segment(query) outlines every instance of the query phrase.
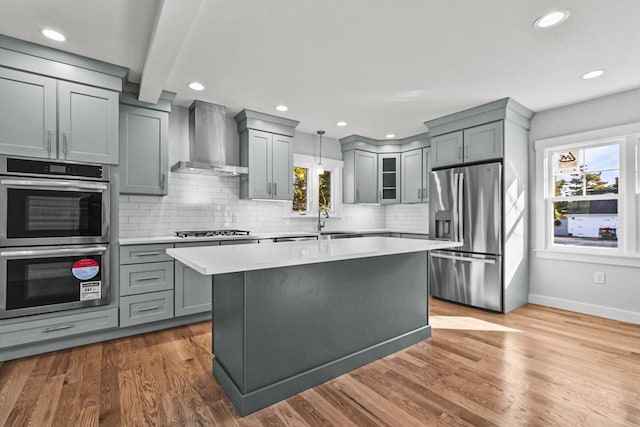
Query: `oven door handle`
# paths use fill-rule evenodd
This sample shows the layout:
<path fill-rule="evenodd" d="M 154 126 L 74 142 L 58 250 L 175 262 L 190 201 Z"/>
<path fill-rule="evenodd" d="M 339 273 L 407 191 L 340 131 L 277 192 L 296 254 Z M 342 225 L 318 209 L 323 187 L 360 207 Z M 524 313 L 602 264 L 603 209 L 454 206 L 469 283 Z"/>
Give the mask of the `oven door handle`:
<path fill-rule="evenodd" d="M 33 180 L 1 179 L 0 184 L 4 185 L 26 187 L 56 187 L 67 190 L 97 190 L 106 191 L 108 188 L 107 184 L 102 183 L 82 182 L 78 181 L 42 180 L 37 181 Z"/>
<path fill-rule="evenodd" d="M 80 248 L 47 249 L 34 250 L 4 251 L 0 252 L 0 257 L 7 258 L 32 257 L 37 256 L 62 255 L 80 255 L 102 253 L 107 253 L 108 247 L 106 246 L 94 246 L 96 247 Z"/>

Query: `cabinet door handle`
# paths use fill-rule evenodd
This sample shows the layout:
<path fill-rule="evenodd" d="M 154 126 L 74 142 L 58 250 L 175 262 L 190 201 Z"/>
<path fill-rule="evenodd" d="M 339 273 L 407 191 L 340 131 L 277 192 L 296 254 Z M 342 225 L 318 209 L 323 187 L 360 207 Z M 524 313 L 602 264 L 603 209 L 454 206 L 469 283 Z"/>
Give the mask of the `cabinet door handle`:
<path fill-rule="evenodd" d="M 154 305 L 156 306 L 151 306 L 138 309 L 136 312 L 143 312 L 155 310 L 160 308 L 160 305 Z"/>
<path fill-rule="evenodd" d="M 421 197 L 421 189 L 418 189 L 418 199 L 422 198 Z"/>
<path fill-rule="evenodd" d="M 458 147 L 458 160 L 461 160 L 462 158 L 462 145 Z"/>
<path fill-rule="evenodd" d="M 73 327 L 73 325 L 69 324 L 65 325 L 50 327 L 43 330 L 44 333 L 52 332 L 62 330 L 69 329 Z"/>
<path fill-rule="evenodd" d="M 150 276 L 146 277 L 142 277 L 135 280 L 137 281 L 143 281 L 156 280 L 160 279 L 160 276 Z"/>
<path fill-rule="evenodd" d="M 160 185 L 161 189 L 163 189 L 165 188 L 165 184 L 166 176 L 163 172 L 163 174 L 161 174 Z"/>
<path fill-rule="evenodd" d="M 63 132 L 63 152 L 66 158 L 67 152 L 67 139 L 66 132 Z"/>
<path fill-rule="evenodd" d="M 273 184 L 274 190 L 274 196 L 278 195 L 277 194 L 277 183 L 275 183 Z"/>
<path fill-rule="evenodd" d="M 49 131 L 47 131 L 47 149 L 48 153 L 51 153 L 51 145 L 52 137 L 52 133 L 49 129 Z"/>
<path fill-rule="evenodd" d="M 160 255 L 160 252 L 158 251 L 154 252 L 141 252 L 134 255 L 135 256 L 149 256 Z"/>

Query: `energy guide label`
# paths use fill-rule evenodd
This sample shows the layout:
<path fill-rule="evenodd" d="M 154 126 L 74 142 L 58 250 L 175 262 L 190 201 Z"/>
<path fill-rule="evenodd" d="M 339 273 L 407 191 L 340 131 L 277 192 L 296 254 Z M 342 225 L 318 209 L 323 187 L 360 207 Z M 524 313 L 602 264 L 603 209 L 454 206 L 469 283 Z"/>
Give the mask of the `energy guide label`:
<path fill-rule="evenodd" d="M 88 282 L 80 282 L 80 301 L 85 301 L 101 299 L 101 281 L 92 281 Z"/>

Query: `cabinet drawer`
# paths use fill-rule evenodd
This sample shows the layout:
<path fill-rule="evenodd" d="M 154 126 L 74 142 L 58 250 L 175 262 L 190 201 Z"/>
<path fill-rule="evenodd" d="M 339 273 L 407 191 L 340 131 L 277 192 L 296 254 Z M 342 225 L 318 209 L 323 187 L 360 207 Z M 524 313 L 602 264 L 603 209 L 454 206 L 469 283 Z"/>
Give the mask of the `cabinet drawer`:
<path fill-rule="evenodd" d="M 164 262 L 122 265 L 120 268 L 120 295 L 124 296 L 138 294 L 148 292 L 153 292 L 173 289 L 174 285 L 174 261 L 166 261 Z"/>
<path fill-rule="evenodd" d="M 171 244 L 156 244 L 152 245 L 142 245 L 120 246 L 120 264 L 131 264 L 166 261 L 171 261 L 174 259 L 167 255 L 165 250 L 174 246 Z"/>
<path fill-rule="evenodd" d="M 124 327 L 173 318 L 174 293 L 173 290 L 164 291 L 121 297 L 120 300 L 120 326 Z"/>
<path fill-rule="evenodd" d="M 91 332 L 118 327 L 118 308 L 109 309 L 84 313 L 78 313 L 52 318 L 28 321 L 2 326 L 0 326 L 0 347 L 4 348 L 19 345 Z"/>

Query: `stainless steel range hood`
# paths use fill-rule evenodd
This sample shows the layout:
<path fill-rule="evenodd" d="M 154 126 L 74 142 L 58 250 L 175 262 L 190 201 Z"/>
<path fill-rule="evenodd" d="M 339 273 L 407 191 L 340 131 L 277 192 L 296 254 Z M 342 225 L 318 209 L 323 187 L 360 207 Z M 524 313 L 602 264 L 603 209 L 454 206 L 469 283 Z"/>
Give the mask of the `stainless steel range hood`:
<path fill-rule="evenodd" d="M 238 163 L 239 149 L 237 144 L 233 144 L 235 149 L 231 147 L 232 142 L 229 136 L 226 107 L 197 100 L 189 107 L 189 160 L 179 161 L 170 168 L 172 172 L 196 174 L 203 174 L 223 176 L 236 176 L 248 173 L 248 168 L 234 165 L 228 163 Z M 232 156 L 231 150 L 235 150 L 236 156 Z"/>

